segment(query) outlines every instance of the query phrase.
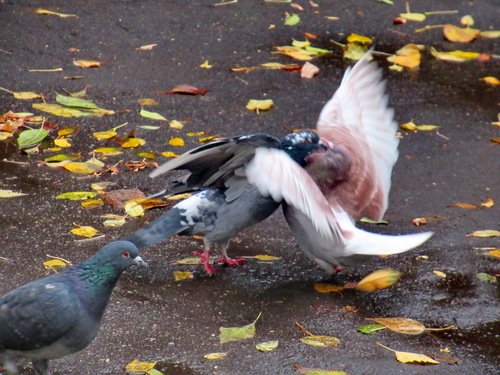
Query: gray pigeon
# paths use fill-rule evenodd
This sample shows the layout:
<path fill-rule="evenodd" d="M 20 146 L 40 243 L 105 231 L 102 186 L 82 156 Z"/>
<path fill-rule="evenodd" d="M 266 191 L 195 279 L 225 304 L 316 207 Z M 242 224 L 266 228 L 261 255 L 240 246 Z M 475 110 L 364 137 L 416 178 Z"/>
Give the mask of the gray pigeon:
<path fill-rule="evenodd" d="M 223 263 L 229 266 L 239 264 L 244 261 L 229 258 L 226 252 L 230 239 L 245 228 L 260 222 L 268 217 L 280 206 L 281 202 L 275 202 L 272 197 L 262 195 L 246 178 L 245 167 L 253 159 L 256 149 L 260 147 L 280 149 L 286 151 L 293 149 L 291 156 L 299 165 L 303 164 L 309 154 L 321 148 L 326 148 L 315 133 L 298 132 L 285 137 L 281 140 L 270 135 L 261 133 L 222 139 L 196 148 L 162 165 L 150 174 L 151 178 L 175 170 L 186 170 L 190 173 L 174 183 L 169 192 L 176 193 L 203 190 L 177 204 L 167 212 L 147 226 L 124 238 L 124 240 L 131 241 L 140 249 L 150 246 L 173 235 L 204 235 L 204 253 L 195 253 L 201 257 L 203 266 L 210 275 L 216 271 L 210 263 L 210 251 L 212 247 L 219 247 L 222 257 L 216 259 L 216 263 Z"/>
<path fill-rule="evenodd" d="M 133 265 L 147 265 L 140 256 L 137 248 L 134 244 L 124 241 L 116 241 L 105 246 L 89 259 L 60 273 L 30 282 L 0 297 L 0 357 L 8 374 L 17 374 L 17 367 L 12 358 L 22 357 L 30 359 L 36 372 L 41 375 L 49 375 L 48 361 L 68 355 L 84 349 L 95 337 L 112 291 L 122 272 Z"/>

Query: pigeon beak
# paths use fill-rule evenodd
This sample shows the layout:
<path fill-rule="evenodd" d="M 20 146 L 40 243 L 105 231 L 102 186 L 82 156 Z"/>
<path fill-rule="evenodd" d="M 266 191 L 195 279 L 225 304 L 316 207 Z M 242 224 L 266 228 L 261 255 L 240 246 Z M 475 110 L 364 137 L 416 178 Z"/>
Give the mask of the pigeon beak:
<path fill-rule="evenodd" d="M 136 256 L 133 260 L 136 265 L 144 266 L 146 267 L 148 266 L 146 262 L 139 256 Z"/>
<path fill-rule="evenodd" d="M 324 139 L 322 137 L 318 143 L 318 144 L 320 147 L 321 148 L 325 151 L 329 150 L 333 145 L 332 143 Z"/>

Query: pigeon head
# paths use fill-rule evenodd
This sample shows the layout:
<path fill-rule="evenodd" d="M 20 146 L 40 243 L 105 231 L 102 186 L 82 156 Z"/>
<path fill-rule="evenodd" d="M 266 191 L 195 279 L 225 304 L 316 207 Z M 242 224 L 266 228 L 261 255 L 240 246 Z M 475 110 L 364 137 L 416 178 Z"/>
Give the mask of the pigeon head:
<path fill-rule="evenodd" d="M 118 273 L 125 271 L 128 268 L 133 265 L 141 265 L 145 266 L 147 265 L 139 255 L 139 250 L 132 242 L 126 241 L 115 241 L 101 248 L 95 255 L 84 263 L 96 264 L 111 268 Z"/>
<path fill-rule="evenodd" d="M 327 146 L 321 141 L 321 139 L 317 133 L 311 130 L 305 130 L 293 133 L 292 133 L 284 137 L 281 141 L 281 149 L 287 153 L 295 162 L 304 167 L 307 162 L 307 158 L 313 153 L 318 150 L 326 150 Z"/>

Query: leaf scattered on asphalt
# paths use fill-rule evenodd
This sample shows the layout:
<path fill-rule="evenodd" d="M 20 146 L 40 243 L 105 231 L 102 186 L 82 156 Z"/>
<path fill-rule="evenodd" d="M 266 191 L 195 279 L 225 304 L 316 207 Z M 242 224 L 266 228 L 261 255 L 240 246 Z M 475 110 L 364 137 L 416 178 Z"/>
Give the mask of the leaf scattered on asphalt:
<path fill-rule="evenodd" d="M 99 68 L 102 64 L 102 62 L 100 61 L 94 60 L 76 59 L 78 60 L 73 60 L 73 64 L 76 66 L 83 68 Z"/>
<path fill-rule="evenodd" d="M 162 115 L 156 112 L 149 111 L 142 109 L 140 110 L 140 114 L 142 117 L 154 120 L 167 121 L 167 119 Z"/>
<path fill-rule="evenodd" d="M 456 328 L 453 326 L 449 326 L 441 328 L 427 328 L 421 323 L 415 320 L 407 318 L 390 318 L 378 317 L 376 318 L 369 318 L 367 319 L 372 320 L 388 329 L 398 333 L 406 334 L 411 335 L 418 335 L 426 331 L 439 331 L 450 330 Z"/>
<path fill-rule="evenodd" d="M 206 354 L 203 356 L 204 358 L 212 361 L 214 360 L 218 360 L 223 358 L 226 357 L 229 352 L 213 352 L 215 353 L 210 353 Z"/>
<path fill-rule="evenodd" d="M 185 144 L 185 142 L 183 138 L 177 137 L 173 137 L 169 139 L 168 144 L 175 147 L 183 147 Z"/>
<path fill-rule="evenodd" d="M 94 192 L 76 191 L 72 191 L 74 192 L 67 192 L 59 194 L 54 198 L 58 199 L 79 200 L 84 200 L 96 197 L 96 193 Z"/>
<path fill-rule="evenodd" d="M 19 148 L 29 148 L 34 146 L 38 144 L 44 140 L 48 136 L 49 132 L 42 128 L 37 129 L 31 129 L 20 132 L 17 141 Z"/>
<path fill-rule="evenodd" d="M 54 272 L 59 272 L 59 270 L 72 265 L 72 263 L 66 259 L 49 255 L 46 256 L 51 259 L 48 260 L 43 262 L 43 266 L 48 270 Z"/>
<path fill-rule="evenodd" d="M 38 8 L 33 11 L 37 14 L 44 15 L 51 15 L 56 16 L 62 18 L 67 18 L 78 17 L 77 15 L 73 14 L 62 13 L 42 8 Z"/>
<path fill-rule="evenodd" d="M 443 33 L 446 39 L 452 42 L 470 43 L 470 42 L 479 36 L 480 30 L 467 27 L 465 28 L 461 28 L 450 24 L 446 24 L 443 29 Z"/>
<path fill-rule="evenodd" d="M 500 235 L 500 231 L 498 230 L 477 230 L 479 231 L 475 231 L 467 235 L 467 237 L 478 237 L 482 238 L 493 237 L 499 237 Z"/>
<path fill-rule="evenodd" d="M 369 292 L 376 291 L 382 289 L 388 288 L 397 283 L 402 275 L 402 273 L 396 270 L 388 268 L 389 269 L 384 269 L 378 270 L 370 274 L 357 283 L 355 284 L 354 288 L 364 291 Z M 344 286 L 348 288 L 348 285 Z"/>
<path fill-rule="evenodd" d="M 189 271 L 173 271 L 174 281 L 179 281 L 189 279 L 193 279 L 194 277 L 193 273 Z"/>
<path fill-rule="evenodd" d="M 404 363 L 412 364 L 427 365 L 435 364 L 439 364 L 441 363 L 423 354 L 408 352 L 397 351 L 392 349 L 377 342 L 376 344 L 386 349 L 395 353 L 396 358 L 399 362 Z"/>
<path fill-rule="evenodd" d="M 270 341 L 262 342 L 256 345 L 256 349 L 262 352 L 269 352 L 274 350 L 279 347 L 279 342 L 276 340 L 272 341 Z"/>
<path fill-rule="evenodd" d="M 201 89 L 189 84 L 180 84 L 167 91 L 161 93 L 166 95 L 173 94 L 195 95 L 202 95 L 206 94 L 209 90 L 205 89 Z"/>
<path fill-rule="evenodd" d="M 100 231 L 96 229 L 91 226 L 81 226 L 77 224 L 72 224 L 76 227 L 72 229 L 71 228 L 70 232 L 76 235 L 84 237 L 89 238 L 95 237 L 99 232 Z"/>
<path fill-rule="evenodd" d="M 357 327 L 356 330 L 364 334 L 373 334 L 378 331 L 381 330 L 385 329 L 386 327 L 380 324 L 374 323 L 376 324 L 370 324 Z"/>
<path fill-rule="evenodd" d="M 297 370 L 300 374 L 307 375 L 349 375 L 345 372 L 340 370 L 327 370 L 319 368 L 311 368 L 303 367 L 299 365 L 294 365 L 293 368 Z"/>
<path fill-rule="evenodd" d="M 42 98 L 42 95 L 39 94 L 34 92 L 28 91 L 17 92 L 11 91 L 0 86 L 0 90 L 7 92 L 13 95 L 14 98 L 21 100 L 29 100 Z"/>
<path fill-rule="evenodd" d="M 297 14 L 292 14 L 286 13 L 285 19 L 284 21 L 284 25 L 289 26 L 294 26 L 300 23 L 300 16 Z"/>
<path fill-rule="evenodd" d="M 220 331 L 219 338 L 221 344 L 233 341 L 238 341 L 246 339 L 252 338 L 256 335 L 256 330 L 255 326 L 257 322 L 261 315 L 260 312 L 255 321 L 247 325 L 239 327 L 220 327 L 219 330 Z"/>
<path fill-rule="evenodd" d="M 431 131 L 436 130 L 440 127 L 436 125 L 416 125 L 413 121 L 413 120 L 406 123 L 403 123 L 400 127 L 405 130 L 410 131 Z"/>
<path fill-rule="evenodd" d="M 0 189 L 0 198 L 12 198 L 27 195 L 26 193 L 16 192 L 12 190 L 6 189 Z"/>
<path fill-rule="evenodd" d="M 257 114 L 259 114 L 259 111 L 266 111 L 271 109 L 274 103 L 272 99 L 259 100 L 255 99 L 250 99 L 245 108 L 251 111 L 256 111 Z"/>

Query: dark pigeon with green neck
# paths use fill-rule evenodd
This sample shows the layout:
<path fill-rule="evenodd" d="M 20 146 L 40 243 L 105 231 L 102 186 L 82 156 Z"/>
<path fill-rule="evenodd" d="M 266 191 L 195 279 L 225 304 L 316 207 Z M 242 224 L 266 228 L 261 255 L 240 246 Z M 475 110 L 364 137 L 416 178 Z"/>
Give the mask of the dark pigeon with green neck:
<path fill-rule="evenodd" d="M 0 357 L 8 374 L 17 374 L 13 357 L 24 357 L 32 360 L 36 372 L 41 375 L 48 375 L 48 360 L 58 358 L 84 349 L 94 338 L 100 325 L 101 319 L 114 287 L 123 271 L 135 264 L 145 265 L 136 246 L 128 241 L 116 241 L 105 246 L 92 257 L 78 265 L 70 267 L 63 272 L 30 282 L 0 297 Z"/>

